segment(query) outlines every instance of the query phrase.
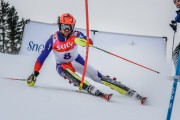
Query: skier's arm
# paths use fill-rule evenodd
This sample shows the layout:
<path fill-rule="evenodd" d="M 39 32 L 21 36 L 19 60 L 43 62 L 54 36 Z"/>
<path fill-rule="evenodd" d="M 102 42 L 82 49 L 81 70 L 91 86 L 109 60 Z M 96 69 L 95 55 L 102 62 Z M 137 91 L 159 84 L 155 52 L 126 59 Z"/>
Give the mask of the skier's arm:
<path fill-rule="evenodd" d="M 80 45 L 81 46 L 85 47 L 87 43 L 87 40 L 86 40 L 82 38 L 75 38 L 75 40 L 74 40 L 76 44 Z M 89 40 L 89 46 L 92 46 L 93 44 L 92 40 L 90 38 Z"/>
<path fill-rule="evenodd" d="M 177 15 L 174 20 L 172 20 L 170 24 L 169 24 L 172 29 L 176 32 L 177 30 L 177 23 L 179 23 L 180 21 L 180 10 L 176 11 Z"/>
<path fill-rule="evenodd" d="M 27 82 L 28 86 L 33 87 L 35 85 L 36 79 L 39 74 L 39 72 L 45 60 L 48 56 L 51 50 L 52 50 L 52 46 L 53 42 L 52 38 L 51 38 L 46 42 L 44 50 L 42 51 L 39 57 L 38 57 L 34 66 L 34 72 L 28 77 Z"/>
<path fill-rule="evenodd" d="M 84 47 L 84 45 L 85 47 L 87 42 L 87 38 L 82 32 L 78 31 L 75 31 L 76 33 L 77 38 L 75 38 L 75 43 L 79 45 Z M 91 38 L 89 38 L 89 46 L 92 46 L 93 44 L 93 42 Z"/>
<path fill-rule="evenodd" d="M 178 10 L 177 12 L 176 10 L 177 16 L 176 15 L 175 19 L 176 22 L 180 22 L 180 10 Z"/>
<path fill-rule="evenodd" d="M 52 37 L 46 42 L 45 46 L 44 50 L 43 50 L 37 59 L 35 64 L 34 67 L 34 71 L 39 72 L 44 62 L 48 56 L 52 49 L 52 46 L 53 42 Z"/>

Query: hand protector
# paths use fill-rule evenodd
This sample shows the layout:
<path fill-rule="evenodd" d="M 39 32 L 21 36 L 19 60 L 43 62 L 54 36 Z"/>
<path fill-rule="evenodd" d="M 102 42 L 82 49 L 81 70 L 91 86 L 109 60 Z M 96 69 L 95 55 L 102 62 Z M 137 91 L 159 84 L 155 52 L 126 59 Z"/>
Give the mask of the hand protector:
<path fill-rule="evenodd" d="M 82 38 L 75 38 L 75 40 L 74 40 L 76 44 L 80 45 L 81 46 L 85 47 L 86 45 L 87 40 L 86 40 Z M 93 45 L 93 41 L 89 38 L 89 46 L 92 46 Z"/>
<path fill-rule="evenodd" d="M 27 83 L 29 87 L 33 87 L 35 85 L 36 79 L 39 74 L 39 72 L 34 71 L 34 73 L 33 73 L 28 77 L 27 82 Z"/>

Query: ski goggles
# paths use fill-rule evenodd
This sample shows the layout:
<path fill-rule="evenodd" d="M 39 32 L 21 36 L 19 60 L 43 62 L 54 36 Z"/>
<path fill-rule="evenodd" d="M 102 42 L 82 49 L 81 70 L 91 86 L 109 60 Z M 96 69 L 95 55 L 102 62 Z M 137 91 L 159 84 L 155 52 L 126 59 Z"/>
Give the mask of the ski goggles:
<path fill-rule="evenodd" d="M 66 30 L 71 31 L 72 30 L 72 26 L 70 25 L 65 24 L 61 24 L 61 30 Z"/>

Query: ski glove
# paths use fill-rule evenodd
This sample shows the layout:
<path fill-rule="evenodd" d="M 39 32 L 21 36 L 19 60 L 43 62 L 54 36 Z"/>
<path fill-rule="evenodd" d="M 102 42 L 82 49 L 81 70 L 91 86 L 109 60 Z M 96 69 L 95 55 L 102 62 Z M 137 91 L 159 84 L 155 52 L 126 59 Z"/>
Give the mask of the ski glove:
<path fill-rule="evenodd" d="M 33 87 L 35 85 L 36 79 L 36 78 L 39 74 L 39 72 L 35 71 L 28 77 L 27 81 L 27 85 L 30 87 Z"/>
<path fill-rule="evenodd" d="M 81 46 L 85 47 L 86 45 L 87 40 L 86 40 L 82 38 L 75 38 L 75 40 L 74 40 L 76 44 L 80 45 Z M 93 41 L 89 38 L 89 46 L 92 46 L 93 45 Z"/>
<path fill-rule="evenodd" d="M 177 22 L 173 20 L 172 20 L 170 24 L 169 24 L 172 29 L 176 32 L 177 28 Z"/>

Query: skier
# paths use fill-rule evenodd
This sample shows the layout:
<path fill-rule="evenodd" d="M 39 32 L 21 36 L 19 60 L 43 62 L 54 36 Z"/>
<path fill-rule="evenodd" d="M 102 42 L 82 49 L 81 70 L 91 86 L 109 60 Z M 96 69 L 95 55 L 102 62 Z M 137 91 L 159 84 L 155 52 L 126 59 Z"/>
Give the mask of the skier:
<path fill-rule="evenodd" d="M 86 37 L 82 32 L 74 30 L 75 25 L 76 21 L 74 17 L 70 14 L 69 13 L 65 13 L 60 16 L 58 20 L 59 30 L 48 39 L 45 45 L 44 49 L 37 59 L 37 60 L 34 66 L 34 70 L 32 74 L 28 77 L 27 81 L 27 85 L 31 87 L 35 85 L 36 79 L 39 74 L 39 72 L 45 60 L 48 56 L 51 51 L 53 51 L 56 61 L 56 69 L 59 75 L 69 80 L 69 82 L 74 84 L 75 86 L 79 86 L 81 81 L 81 77 L 75 73 L 77 72 L 81 74 L 82 74 L 84 66 L 84 62 L 85 62 L 82 56 L 78 53 L 77 49 L 77 45 L 86 46 Z M 106 85 L 120 93 L 126 95 L 134 95 L 132 94 L 136 92 L 135 91 L 130 89 L 124 85 L 117 81 L 112 79 L 109 77 L 102 74 L 97 70 L 92 67 L 92 66 L 88 64 L 87 67 L 86 76 L 99 83 Z M 112 96 L 112 94 L 105 94 L 100 91 L 93 86 L 86 80 L 85 79 L 82 89 L 93 95 L 102 97 L 104 99 L 108 101 Z M 90 38 L 89 41 L 90 46 L 93 45 L 93 42 Z"/>
<path fill-rule="evenodd" d="M 177 31 L 177 23 L 179 23 L 180 21 L 180 9 L 179 9 L 180 7 L 180 0 L 174 0 L 174 3 L 175 5 L 179 10 L 177 10 L 176 12 L 177 14 L 174 20 L 172 20 L 170 25 L 175 32 Z M 180 50 L 180 42 L 176 47 L 172 54 L 172 56 L 175 68 L 177 67 L 178 58 Z"/>

